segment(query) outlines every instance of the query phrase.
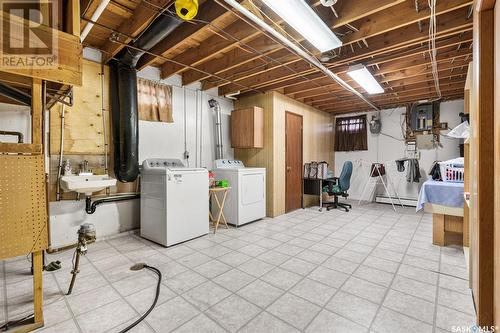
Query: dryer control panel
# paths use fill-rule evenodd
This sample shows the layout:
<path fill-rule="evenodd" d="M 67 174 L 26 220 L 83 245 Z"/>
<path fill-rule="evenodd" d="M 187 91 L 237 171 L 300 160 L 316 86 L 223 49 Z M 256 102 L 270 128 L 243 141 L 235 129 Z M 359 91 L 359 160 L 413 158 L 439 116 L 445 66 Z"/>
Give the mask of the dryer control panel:
<path fill-rule="evenodd" d="M 181 160 L 179 159 L 161 159 L 157 158 L 159 159 L 147 159 L 143 161 L 143 168 L 146 169 L 158 169 L 177 168 L 181 168 L 185 167 Z"/>
<path fill-rule="evenodd" d="M 246 168 L 241 160 L 239 160 L 219 159 L 215 161 L 215 168 L 220 169 L 233 169 Z"/>

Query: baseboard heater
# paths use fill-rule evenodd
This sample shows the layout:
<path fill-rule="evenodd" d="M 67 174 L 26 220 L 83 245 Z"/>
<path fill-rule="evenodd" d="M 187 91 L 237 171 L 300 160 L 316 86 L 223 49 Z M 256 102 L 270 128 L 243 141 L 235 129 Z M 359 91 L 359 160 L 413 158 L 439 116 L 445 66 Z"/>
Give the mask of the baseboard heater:
<path fill-rule="evenodd" d="M 413 198 L 400 198 L 403 205 L 406 206 L 416 207 L 418 202 L 418 200 Z M 391 204 L 391 199 L 387 196 L 376 196 L 375 201 L 376 202 L 378 203 Z M 392 197 L 392 201 L 395 205 L 399 205 L 399 201 L 397 197 Z"/>

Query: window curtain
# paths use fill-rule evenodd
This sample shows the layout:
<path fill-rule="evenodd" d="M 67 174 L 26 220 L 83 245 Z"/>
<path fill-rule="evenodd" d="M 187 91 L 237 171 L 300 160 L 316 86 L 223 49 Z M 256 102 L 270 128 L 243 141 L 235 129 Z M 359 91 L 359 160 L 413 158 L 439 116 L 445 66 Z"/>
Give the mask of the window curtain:
<path fill-rule="evenodd" d="M 367 150 L 367 126 L 366 115 L 359 116 L 336 118 L 335 135 L 335 151 L 348 151 Z"/>
<path fill-rule="evenodd" d="M 139 120 L 174 123 L 172 112 L 172 87 L 167 85 L 144 79 L 138 78 L 138 104 Z"/>

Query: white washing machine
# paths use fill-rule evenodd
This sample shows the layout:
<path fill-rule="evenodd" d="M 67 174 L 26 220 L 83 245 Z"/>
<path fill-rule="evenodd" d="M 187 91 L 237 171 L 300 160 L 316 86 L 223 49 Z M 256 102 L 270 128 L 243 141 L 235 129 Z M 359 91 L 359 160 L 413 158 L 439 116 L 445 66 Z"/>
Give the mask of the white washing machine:
<path fill-rule="evenodd" d="M 208 190 L 209 186 L 208 171 L 202 168 L 186 168 L 180 159 L 147 159 L 142 163 L 141 180 L 141 237 L 145 238 L 165 246 L 171 246 L 207 234 L 209 230 L 209 195 Z"/>
<path fill-rule="evenodd" d="M 225 204 L 224 213 L 228 223 L 234 225 L 239 226 L 266 217 L 266 168 L 261 168 L 245 167 L 242 161 L 234 160 L 221 159 L 215 161 L 215 169 L 213 170 L 216 180 L 225 179 L 229 181 L 230 190 Z"/>

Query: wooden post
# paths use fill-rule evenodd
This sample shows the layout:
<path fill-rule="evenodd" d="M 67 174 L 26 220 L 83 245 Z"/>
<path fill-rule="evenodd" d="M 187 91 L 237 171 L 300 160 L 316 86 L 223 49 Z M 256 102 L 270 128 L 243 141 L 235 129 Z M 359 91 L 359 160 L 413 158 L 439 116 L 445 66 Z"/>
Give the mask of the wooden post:
<path fill-rule="evenodd" d="M 33 78 L 32 87 L 32 103 L 31 107 L 32 121 L 32 144 L 42 144 L 42 139 L 43 135 L 42 130 L 42 117 L 43 119 L 42 110 L 42 80 L 35 78 Z"/>
<path fill-rule="evenodd" d="M 434 212 L 433 217 L 433 244 L 441 246 L 445 246 L 445 216 L 442 214 L 435 214 Z"/>
<path fill-rule="evenodd" d="M 68 19 L 67 24 L 65 28 L 66 32 L 67 32 L 74 35 L 75 36 L 80 37 L 80 1 L 78 0 L 69 0 L 67 5 L 67 9 L 66 16 Z"/>
<path fill-rule="evenodd" d="M 33 283 L 34 305 L 34 318 L 35 324 L 43 324 L 44 319 L 43 318 L 43 251 L 38 251 L 33 253 Z"/>

